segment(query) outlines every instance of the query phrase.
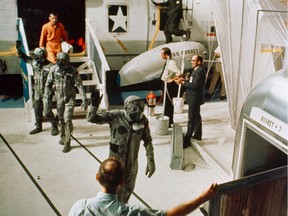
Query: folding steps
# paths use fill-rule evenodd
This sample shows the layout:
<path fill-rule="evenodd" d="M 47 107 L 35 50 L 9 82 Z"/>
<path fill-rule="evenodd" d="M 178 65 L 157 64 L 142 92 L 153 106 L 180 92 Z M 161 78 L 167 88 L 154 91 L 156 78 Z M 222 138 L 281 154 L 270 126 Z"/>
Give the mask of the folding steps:
<path fill-rule="evenodd" d="M 87 100 L 88 98 L 88 102 L 90 105 L 90 98 L 91 92 L 93 88 L 96 88 L 100 90 L 100 94 L 103 93 L 103 86 L 100 82 L 96 68 L 94 62 L 87 57 L 85 56 L 70 56 L 70 61 L 72 65 L 76 67 L 81 77 L 82 81 L 86 94 Z M 82 98 L 77 89 L 76 100 L 76 106 L 80 106 L 82 103 Z M 74 109 L 78 112 L 78 109 Z M 100 108 L 103 107 L 104 106 L 100 106 Z"/>

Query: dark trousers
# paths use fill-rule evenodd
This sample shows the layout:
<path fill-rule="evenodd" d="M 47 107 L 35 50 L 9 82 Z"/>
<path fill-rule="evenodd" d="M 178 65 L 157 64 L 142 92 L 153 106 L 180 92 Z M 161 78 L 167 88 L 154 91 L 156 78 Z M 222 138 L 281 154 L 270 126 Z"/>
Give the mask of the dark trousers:
<path fill-rule="evenodd" d="M 184 138 L 184 145 L 190 145 L 190 141 L 192 137 L 192 136 L 197 139 L 201 139 L 202 135 L 202 120 L 200 112 L 200 104 L 195 104 L 197 105 L 189 105 L 188 112 L 188 119 L 187 130 L 186 134 Z"/>
<path fill-rule="evenodd" d="M 166 101 L 164 109 L 164 115 L 169 117 L 169 126 L 170 128 L 173 123 L 174 125 L 173 115 L 174 117 L 174 112 L 173 97 L 177 97 L 178 91 L 178 85 L 174 82 L 170 82 L 172 83 L 167 83 L 167 90 Z M 163 88 L 164 90 L 164 87 Z"/>
<path fill-rule="evenodd" d="M 42 128 L 43 111 L 43 101 L 42 97 L 37 97 L 39 98 L 34 98 L 34 102 L 33 106 L 35 115 L 35 126 L 38 128 Z"/>
<path fill-rule="evenodd" d="M 170 15 L 167 20 L 164 28 L 164 32 L 166 39 L 166 43 L 174 42 L 173 41 L 172 35 L 179 36 L 181 36 L 185 34 L 187 32 L 184 30 L 179 29 L 179 24 L 182 17 L 182 16 L 181 12 L 180 14 Z"/>

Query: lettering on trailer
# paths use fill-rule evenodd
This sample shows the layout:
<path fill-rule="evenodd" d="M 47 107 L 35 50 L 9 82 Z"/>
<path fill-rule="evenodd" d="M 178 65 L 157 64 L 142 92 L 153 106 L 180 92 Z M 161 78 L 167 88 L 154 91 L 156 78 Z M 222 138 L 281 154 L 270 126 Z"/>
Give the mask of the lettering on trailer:
<path fill-rule="evenodd" d="M 274 126 L 275 125 L 276 130 L 278 127 L 280 131 L 281 130 L 281 126 L 279 127 L 276 125 L 275 124 L 275 122 L 263 116 L 261 118 L 261 122 L 262 122 L 268 126 L 268 127 L 273 128 Z"/>
<path fill-rule="evenodd" d="M 193 54 L 195 53 L 196 55 L 198 53 L 198 49 L 187 49 L 189 50 L 184 50 L 186 56 L 186 54 Z M 183 51 L 179 51 L 175 52 L 172 52 L 172 55 L 173 57 L 180 56 L 180 54 L 183 55 Z"/>
<path fill-rule="evenodd" d="M 126 33 L 127 31 L 127 6 L 125 5 L 109 5 L 108 8 L 108 29 L 109 33 Z"/>
<path fill-rule="evenodd" d="M 288 139 L 287 135 L 288 136 L 287 132 L 288 126 L 286 123 L 276 118 L 263 110 L 260 109 L 256 107 L 252 107 L 250 115 L 250 117 L 268 129 L 274 132 L 274 133 L 287 140 Z"/>

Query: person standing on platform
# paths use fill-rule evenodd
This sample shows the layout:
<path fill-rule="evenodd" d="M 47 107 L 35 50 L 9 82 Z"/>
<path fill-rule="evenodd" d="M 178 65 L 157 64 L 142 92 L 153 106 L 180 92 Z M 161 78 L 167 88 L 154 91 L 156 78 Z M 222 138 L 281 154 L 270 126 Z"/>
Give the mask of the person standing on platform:
<path fill-rule="evenodd" d="M 212 96 L 214 92 L 217 82 L 220 75 L 221 81 L 221 85 L 220 100 L 225 100 L 226 98 L 226 92 L 225 85 L 222 68 L 222 60 L 220 54 L 220 50 L 219 45 L 214 51 L 215 61 L 216 61 L 210 85 L 208 90 L 207 99 L 211 99 L 213 98 Z"/>
<path fill-rule="evenodd" d="M 36 134 L 42 131 L 43 111 L 44 104 L 43 97 L 44 97 L 45 85 L 50 69 L 53 64 L 46 59 L 47 58 L 47 54 L 45 49 L 41 48 L 35 48 L 34 52 L 33 53 L 33 57 L 29 56 L 28 56 L 21 50 L 22 48 L 22 44 L 20 40 L 16 40 L 16 47 L 17 53 L 19 57 L 20 58 L 27 63 L 31 64 L 33 71 L 33 76 L 34 80 L 33 85 L 34 89 L 33 94 L 33 105 L 35 117 L 35 124 L 36 128 L 31 131 L 30 132 L 31 135 Z M 58 126 L 57 122 L 53 122 L 52 124 L 51 131 L 51 135 L 55 137 L 58 133 Z"/>
<path fill-rule="evenodd" d="M 163 81 L 163 85 L 162 89 L 164 90 L 165 84 L 166 82 L 167 88 L 167 92 L 166 94 L 167 98 L 165 102 L 164 111 L 164 116 L 168 116 L 169 118 L 169 128 L 171 128 L 174 123 L 174 118 L 173 120 L 174 112 L 173 97 L 177 97 L 178 91 L 178 86 L 174 81 L 173 83 L 173 78 L 180 75 L 181 71 L 178 67 L 176 61 L 172 58 L 172 54 L 170 49 L 166 47 L 165 47 L 161 49 L 161 55 L 162 59 L 166 60 L 161 77 Z"/>
<path fill-rule="evenodd" d="M 43 25 L 42 27 L 39 45 L 40 48 L 45 48 L 46 46 L 47 54 L 47 59 L 51 62 L 55 64 L 56 62 L 56 55 L 57 53 L 62 51 L 61 44 L 62 41 L 66 41 L 69 45 L 68 36 L 66 32 L 63 24 L 59 22 L 58 21 L 58 15 L 55 13 L 50 13 L 49 16 L 49 22 Z"/>
<path fill-rule="evenodd" d="M 175 83 L 183 85 L 182 86 L 186 91 L 186 101 L 188 105 L 188 118 L 187 131 L 184 137 L 183 147 L 186 148 L 191 146 L 191 138 L 199 140 L 202 140 L 202 121 L 200 111 L 200 106 L 204 104 L 204 90 L 206 79 L 206 72 L 202 64 L 203 60 L 202 56 L 198 55 L 194 55 L 191 61 L 193 69 L 190 75 L 189 80 L 184 80 L 183 78 L 175 79 Z"/>
<path fill-rule="evenodd" d="M 168 17 L 166 21 L 164 29 L 164 33 L 166 38 L 166 43 L 174 42 L 173 41 L 172 35 L 179 36 L 184 36 L 186 41 L 190 39 L 190 35 L 191 33 L 189 29 L 185 30 L 181 29 L 179 29 L 179 25 L 182 17 L 183 17 L 182 6 L 182 0 L 168 0 L 164 2 L 160 3 L 157 3 L 152 0 L 152 3 L 157 6 L 161 6 L 168 7 Z"/>

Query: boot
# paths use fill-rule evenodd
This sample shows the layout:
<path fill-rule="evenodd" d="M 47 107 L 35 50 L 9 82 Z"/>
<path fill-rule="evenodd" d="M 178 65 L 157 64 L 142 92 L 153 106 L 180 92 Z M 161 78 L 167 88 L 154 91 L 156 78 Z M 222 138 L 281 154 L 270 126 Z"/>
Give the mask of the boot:
<path fill-rule="evenodd" d="M 62 151 L 64 153 L 66 153 L 70 151 L 71 149 L 70 140 L 69 142 L 65 142 L 64 147 Z"/>
<path fill-rule="evenodd" d="M 191 36 L 191 32 L 188 28 L 185 35 L 186 35 L 187 42 L 190 38 Z"/>
<path fill-rule="evenodd" d="M 54 136 L 58 135 L 59 131 L 58 130 L 58 126 L 55 122 L 53 125 L 52 123 L 51 130 L 51 135 Z"/>
<path fill-rule="evenodd" d="M 61 134 L 59 142 L 60 145 L 64 145 L 65 140 L 65 136 L 62 136 Z"/>
<path fill-rule="evenodd" d="M 62 123 L 61 121 L 60 126 L 60 131 L 61 129 L 60 133 L 61 132 L 59 144 L 62 145 L 64 145 L 65 139 L 65 123 L 64 122 Z"/>
<path fill-rule="evenodd" d="M 37 127 L 28 133 L 31 135 L 33 135 L 38 133 L 42 131 L 42 127 Z"/>
<path fill-rule="evenodd" d="M 73 125 L 71 120 L 67 122 L 65 126 L 65 136 L 64 147 L 62 151 L 64 153 L 66 153 L 70 151 L 71 149 L 71 144 L 70 146 L 71 142 L 70 144 L 71 140 L 71 136 L 73 129 Z"/>

